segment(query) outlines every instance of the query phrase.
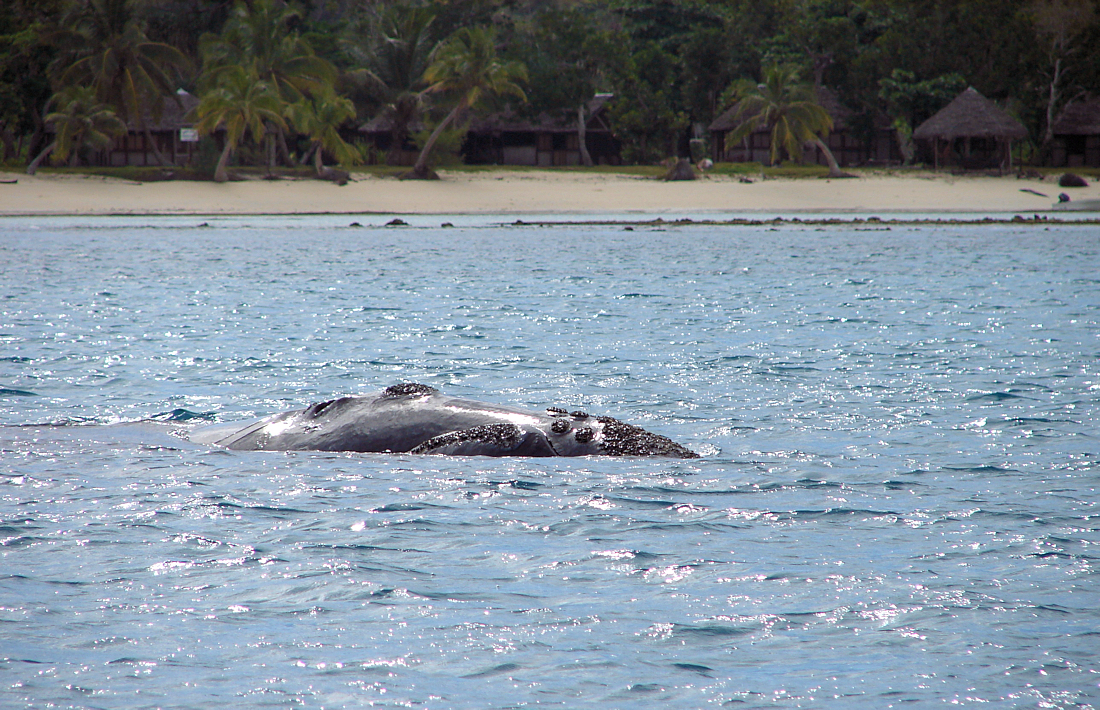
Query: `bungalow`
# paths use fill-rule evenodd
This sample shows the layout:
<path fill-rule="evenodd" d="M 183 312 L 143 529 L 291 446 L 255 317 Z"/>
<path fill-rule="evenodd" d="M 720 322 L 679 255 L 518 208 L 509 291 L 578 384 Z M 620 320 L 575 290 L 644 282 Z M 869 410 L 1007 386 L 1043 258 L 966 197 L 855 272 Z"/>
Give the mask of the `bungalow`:
<path fill-rule="evenodd" d="M 900 163 L 902 159 L 893 131 L 889 126 L 876 124 L 869 139 L 856 130 L 852 124 L 855 113 L 841 103 L 835 93 L 829 89 L 822 87 L 817 90 L 818 103 L 829 113 L 833 120 L 833 129 L 824 141 L 840 166 Z M 760 127 L 739 143 L 729 145 L 728 136 L 741 123 L 736 116 L 737 105 L 734 105 L 712 122 L 708 129 L 712 137 L 712 159 L 718 162 L 752 162 L 769 163 L 771 149 L 770 130 L 766 127 Z M 802 158 L 806 162 L 827 165 L 827 160 L 819 149 L 811 145 L 804 149 Z"/>
<path fill-rule="evenodd" d="M 195 121 L 193 113 L 199 102 L 197 98 L 185 90 L 178 89 L 175 100 L 165 100 L 159 120 L 147 111 L 145 117 L 150 136 L 155 143 L 162 156 L 173 164 L 185 164 L 191 161 L 196 150 L 198 138 L 194 130 Z M 113 166 L 159 166 L 155 152 L 147 141 L 147 137 L 139 122 L 129 121 L 127 134 L 116 139 L 107 153 L 107 164 Z"/>
<path fill-rule="evenodd" d="M 561 109 L 553 112 L 545 112 L 532 120 L 523 119 L 508 111 L 474 120 L 467 135 L 464 151 L 467 163 L 482 164 L 549 166 L 582 165 L 578 127 L 578 114 L 576 110 Z M 620 143 L 613 135 L 606 109 L 614 94 L 602 93 L 594 96 L 585 106 L 585 145 L 594 164 L 621 164 Z"/>
<path fill-rule="evenodd" d="M 1011 141 L 1028 137 L 1026 128 L 975 89 L 970 87 L 918 127 L 913 134 L 914 141 L 922 141 L 925 162 L 932 162 L 937 168 L 943 165 L 955 165 L 965 169 L 996 168 L 1002 170 L 1011 167 Z"/>
<path fill-rule="evenodd" d="M 1051 164 L 1055 167 L 1100 167 L 1100 97 L 1094 97 L 1084 101 L 1072 103 L 1066 106 L 1052 125 L 1053 141 L 1051 147 Z"/>
<path fill-rule="evenodd" d="M 392 134 L 394 122 L 391 116 L 381 113 L 359 127 L 357 132 L 366 137 L 369 148 L 368 162 L 374 163 L 383 162 L 392 154 L 395 164 L 399 165 L 410 166 L 414 165 L 418 156 L 418 150 L 408 135 L 402 145 L 395 150 L 392 149 L 393 138 Z M 418 119 L 408 125 L 408 133 L 411 135 L 425 130 L 425 124 Z"/>
<path fill-rule="evenodd" d="M 184 89 L 178 89 L 175 99 L 165 99 L 159 119 L 154 117 L 150 110 L 145 112 L 145 121 L 149 134 L 165 160 L 177 165 L 189 162 L 195 154 L 198 138 L 194 131 L 193 111 L 200 101 Z M 159 166 L 156 155 L 149 142 L 140 122 L 131 120 L 127 124 L 127 132 L 117 137 L 108 148 L 96 152 L 88 158 L 93 165 L 117 167 L 122 166 Z M 52 125 L 47 125 L 47 132 L 52 133 L 57 131 Z"/>
<path fill-rule="evenodd" d="M 471 120 L 462 151 L 468 164 L 555 166 L 577 165 L 582 163 L 576 110 L 545 112 L 533 119 L 520 118 L 511 110 L 484 117 L 475 117 Z M 619 142 L 612 133 L 606 109 L 613 94 L 597 94 L 585 106 L 585 144 L 594 163 L 618 165 L 621 161 Z M 379 156 L 390 151 L 392 120 L 383 114 L 364 124 L 358 130 L 366 136 Z M 412 165 L 417 156 L 415 145 L 407 144 L 395 152 L 399 164 Z M 419 122 L 409 128 L 412 134 L 425 129 Z"/>

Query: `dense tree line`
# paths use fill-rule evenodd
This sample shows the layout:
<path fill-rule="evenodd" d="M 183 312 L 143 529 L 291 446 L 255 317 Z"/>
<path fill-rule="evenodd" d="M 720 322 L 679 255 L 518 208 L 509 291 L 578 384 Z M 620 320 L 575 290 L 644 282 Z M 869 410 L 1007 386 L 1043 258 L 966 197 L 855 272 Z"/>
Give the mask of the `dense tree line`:
<path fill-rule="evenodd" d="M 1047 147 L 1052 119 L 1064 105 L 1100 88 L 1100 0 L 296 0 L 6 0 L 0 7 L 0 155 L 2 161 L 77 161 L 81 152 L 109 143 L 127 124 L 142 130 L 183 88 L 200 98 L 198 127 L 206 134 L 225 128 L 217 169 L 221 178 L 235 151 L 247 151 L 246 159 L 273 165 L 311 161 L 323 172 L 322 156 L 349 165 L 365 157 L 352 137 L 356 125 L 376 116 L 388 116 L 394 147 L 414 139 L 425 150 L 416 168 L 425 172 L 432 148 L 448 129 L 460 128 L 459 109 L 494 111 L 507 104 L 527 115 L 564 108 L 576 115 L 579 132 L 584 130 L 586 101 L 597 92 L 615 93 L 609 115 L 628 162 L 649 162 L 688 153 L 690 140 L 705 138 L 706 125 L 753 86 L 766 87 L 777 76 L 832 90 L 857 116 L 850 122 L 868 132 L 876 122 L 893 124 L 904 152 L 912 129 L 969 84 L 1002 105 L 1029 127 L 1035 152 Z"/>

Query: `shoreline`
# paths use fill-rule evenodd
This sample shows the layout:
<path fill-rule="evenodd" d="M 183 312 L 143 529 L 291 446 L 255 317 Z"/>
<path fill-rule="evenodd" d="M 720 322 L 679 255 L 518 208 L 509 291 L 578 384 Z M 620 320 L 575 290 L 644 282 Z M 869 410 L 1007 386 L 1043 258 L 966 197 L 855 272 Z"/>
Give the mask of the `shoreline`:
<path fill-rule="evenodd" d="M 625 174 L 563 171 L 511 171 L 503 169 L 483 172 L 441 171 L 442 181 L 403 181 L 359 173 L 345 186 L 313 179 L 249 180 L 225 183 L 186 181 L 140 182 L 110 177 L 61 174 L 0 173 L 0 217 L 93 216 L 298 216 L 315 215 L 410 216 L 538 216 L 542 223 L 555 216 L 592 217 L 594 222 L 614 215 L 613 223 L 650 221 L 667 216 L 691 216 L 693 221 L 758 221 L 780 215 L 827 215 L 848 221 L 875 214 L 884 220 L 920 215 L 920 221 L 935 221 L 935 217 L 956 217 L 968 222 L 967 215 L 1021 216 L 1026 222 L 1043 215 L 1048 221 L 1089 222 L 1100 219 L 1100 211 L 1054 210 L 1060 192 L 1067 192 L 1073 201 L 1100 200 L 1100 184 L 1082 188 L 1061 188 L 1051 179 L 954 175 L 928 172 L 903 175 L 867 172 L 854 179 L 802 178 L 756 178 L 749 184 L 729 175 L 710 175 L 694 181 L 670 182 Z"/>

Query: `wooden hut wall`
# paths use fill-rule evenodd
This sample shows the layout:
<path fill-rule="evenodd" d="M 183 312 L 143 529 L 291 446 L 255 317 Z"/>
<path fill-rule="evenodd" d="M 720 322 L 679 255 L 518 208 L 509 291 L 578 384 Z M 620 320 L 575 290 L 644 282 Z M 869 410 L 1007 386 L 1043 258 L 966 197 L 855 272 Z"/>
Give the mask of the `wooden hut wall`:
<path fill-rule="evenodd" d="M 516 131 L 502 130 L 493 134 L 470 132 L 467 136 L 463 151 L 467 163 L 476 164 L 521 165 L 551 167 L 581 165 L 578 134 L 574 132 L 546 131 Z M 619 164 L 620 147 L 618 141 L 605 132 L 589 132 L 586 136 L 586 145 L 595 164 Z"/>
<path fill-rule="evenodd" d="M 1052 142 L 1051 163 L 1053 167 L 1100 167 L 1100 135 L 1055 135 Z"/>
<path fill-rule="evenodd" d="M 901 158 L 892 131 L 876 131 L 873 142 L 866 142 L 848 129 L 831 132 L 825 142 L 839 164 L 846 167 L 864 165 L 871 163 L 888 164 L 901 163 Z M 758 162 L 767 165 L 770 161 L 770 134 L 766 131 L 757 131 L 749 135 L 746 140 L 733 145 L 727 145 L 729 131 L 713 131 L 714 159 L 721 162 Z M 803 161 L 825 166 L 829 163 L 823 152 L 815 146 L 808 146 L 803 153 Z"/>
<path fill-rule="evenodd" d="M 100 153 L 94 161 L 99 165 L 118 167 L 127 166 L 142 167 L 159 165 L 155 154 L 143 131 L 130 130 L 124 135 L 116 138 L 109 149 Z M 193 160 L 196 143 L 179 141 L 179 130 L 156 130 L 149 133 L 164 158 L 175 164 L 187 164 Z"/>

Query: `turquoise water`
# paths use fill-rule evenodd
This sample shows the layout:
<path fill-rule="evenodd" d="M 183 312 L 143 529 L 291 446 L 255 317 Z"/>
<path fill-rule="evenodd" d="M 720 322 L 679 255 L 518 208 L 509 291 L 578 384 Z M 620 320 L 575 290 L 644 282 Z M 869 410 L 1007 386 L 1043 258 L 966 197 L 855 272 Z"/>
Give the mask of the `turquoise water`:
<path fill-rule="evenodd" d="M 1100 226 L 1088 225 L 516 225 L 485 219 L 386 228 L 372 218 L 295 218 L 0 219 L 0 706 L 16 708 L 403 707 L 919 707 L 944 705 L 1082 708 L 1100 706 L 1100 507 Z M 611 415 L 678 440 L 704 456 L 699 460 L 461 458 L 210 450 L 180 437 L 193 426 L 258 416 L 412 380 L 457 396 L 538 409 L 551 405 Z"/>

